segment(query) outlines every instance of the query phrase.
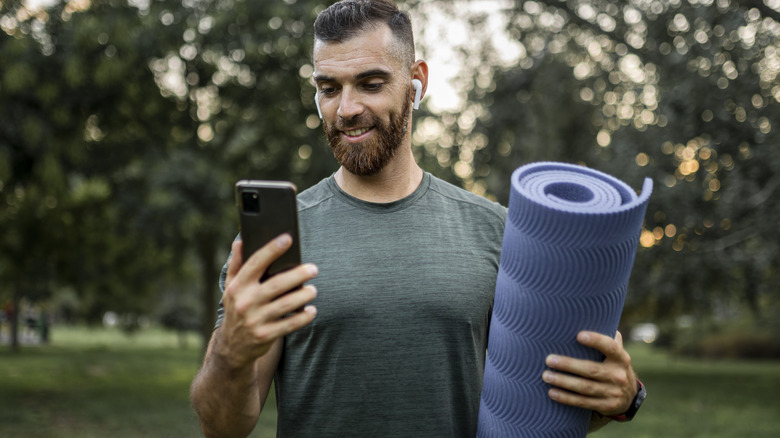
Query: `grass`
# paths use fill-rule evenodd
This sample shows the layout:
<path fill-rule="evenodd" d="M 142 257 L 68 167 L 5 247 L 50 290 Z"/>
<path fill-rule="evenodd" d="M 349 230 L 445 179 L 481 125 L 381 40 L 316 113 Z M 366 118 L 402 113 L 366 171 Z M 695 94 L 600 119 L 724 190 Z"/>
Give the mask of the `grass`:
<path fill-rule="evenodd" d="M 162 437 L 200 437 L 197 419 L 190 405 L 188 395 L 189 386 L 200 364 L 200 344 L 196 337 L 188 335 L 185 349 L 181 347 L 176 334 L 156 329 L 144 330 L 130 337 L 116 330 L 92 330 L 85 328 L 56 327 L 52 334 L 52 343 L 48 346 L 23 346 L 21 354 L 11 354 L 7 346 L 0 347 L 0 438 L 17 438 Z M 253 437 L 275 436 L 275 411 L 264 412 Z"/>
<path fill-rule="evenodd" d="M 629 424 L 613 424 L 593 435 L 600 438 L 635 437 L 639 438 L 674 437 L 745 437 L 756 438 L 780 436 L 780 396 L 780 362 L 708 361 L 674 358 L 643 345 L 631 345 L 629 349 L 636 370 L 648 390 L 648 396 L 641 410 L 633 422 Z"/>
<path fill-rule="evenodd" d="M 197 421 L 188 401 L 188 386 L 199 366 L 199 344 L 194 337 L 187 338 L 188 348 L 180 348 L 175 334 L 151 328 L 129 338 L 115 330 L 55 327 L 51 346 L 25 346 L 20 354 L 11 354 L 6 346 L 0 348 L 0 436 L 5 438 L 136 437 L 200 437 Z M 611 425 L 592 436 L 600 438 L 623 437 L 780 437 L 780 365 L 776 362 L 703 361 L 674 359 L 643 345 L 631 345 L 629 349 L 641 378 L 648 388 L 648 399 L 633 423 Z M 271 399 L 252 437 L 275 437 L 275 405 Z"/>

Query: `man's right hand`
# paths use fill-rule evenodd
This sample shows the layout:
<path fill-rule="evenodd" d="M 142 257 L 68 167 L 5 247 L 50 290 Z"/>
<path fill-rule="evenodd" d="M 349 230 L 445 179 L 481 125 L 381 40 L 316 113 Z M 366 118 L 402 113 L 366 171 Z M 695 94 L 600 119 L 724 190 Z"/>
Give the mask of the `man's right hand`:
<path fill-rule="evenodd" d="M 248 366 L 258 358 L 267 353 L 275 341 L 311 323 L 316 314 L 316 308 L 309 304 L 316 296 L 316 287 L 309 285 L 297 287 L 316 277 L 318 270 L 314 264 L 304 264 L 276 275 L 260 284 L 260 278 L 270 264 L 290 248 L 292 239 L 290 235 L 282 234 L 257 251 L 244 263 L 242 259 L 242 241 L 235 241 L 232 246 L 232 255 L 228 265 L 223 301 L 224 317 L 221 329 L 214 333 L 221 338 L 215 345 L 219 350 L 214 352 L 226 360 L 230 367 L 236 369 Z M 303 311 L 295 311 L 303 307 Z"/>

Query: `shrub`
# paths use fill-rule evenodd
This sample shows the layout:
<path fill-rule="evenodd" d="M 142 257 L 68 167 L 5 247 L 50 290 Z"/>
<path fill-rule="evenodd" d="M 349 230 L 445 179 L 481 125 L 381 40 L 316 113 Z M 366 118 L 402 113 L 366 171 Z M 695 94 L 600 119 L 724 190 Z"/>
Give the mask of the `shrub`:
<path fill-rule="evenodd" d="M 780 359 L 780 339 L 769 332 L 743 331 L 733 331 L 731 332 L 713 333 L 697 340 L 689 338 L 684 342 L 680 342 L 675 345 L 674 352 L 685 355 L 703 358 L 718 359 Z"/>

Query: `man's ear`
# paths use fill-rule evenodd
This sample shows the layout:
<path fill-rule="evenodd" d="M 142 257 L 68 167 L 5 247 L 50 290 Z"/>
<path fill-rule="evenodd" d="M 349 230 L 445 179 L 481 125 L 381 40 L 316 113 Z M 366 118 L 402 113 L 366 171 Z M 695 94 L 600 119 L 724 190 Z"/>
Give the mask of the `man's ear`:
<path fill-rule="evenodd" d="M 413 108 L 418 109 L 420 101 L 425 94 L 427 89 L 428 73 L 428 64 L 423 60 L 418 60 L 411 66 L 411 80 L 414 92 L 414 103 Z"/>

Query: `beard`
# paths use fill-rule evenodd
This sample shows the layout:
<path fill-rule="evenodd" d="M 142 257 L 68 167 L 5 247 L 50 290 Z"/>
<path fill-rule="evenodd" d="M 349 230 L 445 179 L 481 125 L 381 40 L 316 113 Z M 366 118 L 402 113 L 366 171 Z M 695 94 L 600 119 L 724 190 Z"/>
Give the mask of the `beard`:
<path fill-rule="evenodd" d="M 323 120 L 323 127 L 334 155 L 338 162 L 349 172 L 358 176 L 372 176 L 380 172 L 391 160 L 400 146 L 406 134 L 411 108 L 410 96 L 406 96 L 402 109 L 401 114 L 390 112 L 389 123 L 385 123 L 369 113 L 364 113 L 351 119 L 343 119 L 339 117 L 336 123 L 332 125 Z M 376 131 L 370 139 L 357 143 L 351 143 L 341 139 L 341 131 L 353 129 L 357 127 L 371 127 Z"/>

